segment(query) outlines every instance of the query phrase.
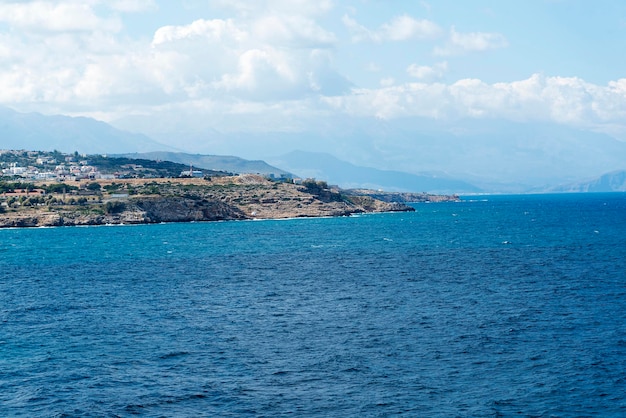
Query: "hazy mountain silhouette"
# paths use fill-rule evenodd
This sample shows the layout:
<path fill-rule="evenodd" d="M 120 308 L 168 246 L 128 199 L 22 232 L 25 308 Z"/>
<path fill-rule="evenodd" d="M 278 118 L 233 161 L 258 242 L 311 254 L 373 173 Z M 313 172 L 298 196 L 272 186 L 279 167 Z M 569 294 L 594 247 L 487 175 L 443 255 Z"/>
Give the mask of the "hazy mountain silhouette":
<path fill-rule="evenodd" d="M 133 152 L 172 148 L 154 141 L 145 135 L 127 132 L 117 129 L 106 123 L 84 117 L 71 117 L 59 115 L 49 116 L 37 113 L 21 113 L 5 107 L 0 107 L 0 149 L 22 149 L 47 151 L 58 150 L 64 152 L 75 152 L 94 154 L 104 154 L 114 152 Z"/>
<path fill-rule="evenodd" d="M 336 158 L 329 154 L 300 151 L 294 151 L 270 160 L 271 163 L 303 177 L 310 177 L 326 181 L 344 188 L 361 188 L 380 189 L 388 191 L 398 191 L 444 193 L 473 193 L 482 191 L 477 187 L 464 181 L 447 177 L 428 174 L 417 175 L 404 172 L 388 170 L 381 170 L 374 168 L 358 166 Z"/>
<path fill-rule="evenodd" d="M 192 154 L 176 152 L 156 151 L 157 152 L 134 153 L 128 153 L 120 155 L 129 158 L 138 158 L 169 161 L 185 164 L 189 164 L 201 168 L 234 173 L 248 173 L 268 175 L 272 174 L 277 177 L 291 174 L 286 171 L 272 166 L 261 160 L 247 160 L 234 156 L 205 155 L 199 154 Z"/>
<path fill-rule="evenodd" d="M 571 183 L 550 188 L 549 191 L 558 192 L 626 192 L 626 170 L 606 173 L 598 177 L 582 181 Z"/>

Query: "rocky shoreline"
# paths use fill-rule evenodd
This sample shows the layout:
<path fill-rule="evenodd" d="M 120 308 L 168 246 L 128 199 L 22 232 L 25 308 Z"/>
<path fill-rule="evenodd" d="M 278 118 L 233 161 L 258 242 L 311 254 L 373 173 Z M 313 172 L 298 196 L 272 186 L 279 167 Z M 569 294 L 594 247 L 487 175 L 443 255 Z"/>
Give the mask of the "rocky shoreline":
<path fill-rule="evenodd" d="M 168 222 L 189 222 L 258 219 L 273 219 L 307 217 L 344 216 L 360 213 L 403 211 L 415 211 L 412 207 L 400 202 L 385 201 L 364 193 L 344 193 L 340 190 L 329 188 L 322 182 L 299 185 L 272 181 L 260 176 L 246 175 L 211 179 L 135 179 L 123 182 L 103 182 L 97 185 L 110 192 L 96 192 L 83 198 L 82 204 L 67 204 L 67 197 L 55 199 L 62 204 L 37 205 L 7 209 L 0 213 L 0 228 L 121 224 L 142 224 Z M 441 201 L 441 196 L 432 195 L 432 201 Z M 86 185 L 82 184 L 82 190 L 87 190 Z"/>

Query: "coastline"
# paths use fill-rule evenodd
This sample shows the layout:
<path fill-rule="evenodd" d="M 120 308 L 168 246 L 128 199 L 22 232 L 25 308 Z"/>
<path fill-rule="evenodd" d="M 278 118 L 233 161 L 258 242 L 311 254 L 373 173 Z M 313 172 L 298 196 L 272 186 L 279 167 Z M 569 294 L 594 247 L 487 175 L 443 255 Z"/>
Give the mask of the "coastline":
<path fill-rule="evenodd" d="M 97 186 L 93 186 L 95 182 L 81 182 L 73 194 L 65 193 L 36 198 L 35 202 L 47 202 L 5 209 L 0 215 L 0 228 L 143 224 L 170 222 L 283 219 L 309 217 L 334 217 L 365 213 L 415 211 L 412 207 L 405 204 L 400 193 L 396 202 L 387 193 L 385 201 L 363 191 L 347 191 L 327 186 L 323 181 L 304 185 L 273 181 L 258 175 L 242 175 L 206 179 L 138 179 L 98 181 Z M 457 196 L 447 196 L 420 194 L 420 201 L 457 200 Z"/>

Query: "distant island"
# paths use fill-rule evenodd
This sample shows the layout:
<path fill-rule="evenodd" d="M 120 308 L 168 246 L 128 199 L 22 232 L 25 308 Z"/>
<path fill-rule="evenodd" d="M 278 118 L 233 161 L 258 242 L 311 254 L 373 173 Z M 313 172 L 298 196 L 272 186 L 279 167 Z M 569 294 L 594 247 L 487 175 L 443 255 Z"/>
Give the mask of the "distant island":
<path fill-rule="evenodd" d="M 275 178 L 261 175 L 228 173 L 215 170 L 194 168 L 170 162 L 99 156 L 82 156 L 77 154 L 47 153 L 28 151 L 3 151 L 0 158 L 3 176 L 0 180 L 0 227 L 62 226 L 232 220 L 335 216 L 345 216 L 357 213 L 399 211 L 414 211 L 408 202 L 431 202 L 457 200 L 458 196 L 446 196 L 426 194 L 386 193 L 363 190 L 343 190 L 314 179 Z"/>

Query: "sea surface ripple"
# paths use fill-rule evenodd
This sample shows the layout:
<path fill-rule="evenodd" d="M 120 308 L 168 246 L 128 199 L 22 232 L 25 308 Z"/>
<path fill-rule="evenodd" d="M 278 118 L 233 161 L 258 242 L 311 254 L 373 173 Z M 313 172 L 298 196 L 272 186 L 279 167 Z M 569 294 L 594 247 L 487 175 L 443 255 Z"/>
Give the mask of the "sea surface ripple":
<path fill-rule="evenodd" d="M 599 194 L 593 195 L 491 196 L 456 203 L 418 204 L 415 213 L 395 213 L 339 218 L 97 227 L 0 230 L 0 416 L 32 417 L 221 416 L 546 416 L 626 416 L 626 194 Z"/>

